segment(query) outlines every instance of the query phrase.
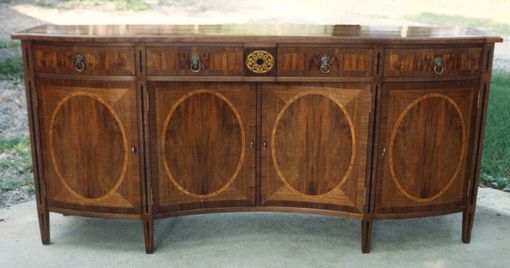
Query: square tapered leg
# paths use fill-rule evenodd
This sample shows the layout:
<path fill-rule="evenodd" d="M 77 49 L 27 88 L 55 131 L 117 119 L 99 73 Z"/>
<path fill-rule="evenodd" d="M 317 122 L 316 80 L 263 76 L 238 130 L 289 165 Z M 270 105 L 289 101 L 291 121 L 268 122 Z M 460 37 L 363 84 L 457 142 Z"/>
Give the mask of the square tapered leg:
<path fill-rule="evenodd" d="M 154 221 L 151 217 L 151 219 L 147 219 L 143 221 L 144 227 L 144 236 L 146 252 L 148 254 L 152 254 L 154 250 Z"/>
<path fill-rule="evenodd" d="M 47 210 L 39 209 L 38 214 L 39 225 L 42 243 L 46 245 L 50 244 L 50 236 L 49 217 L 49 213 Z"/>
<path fill-rule="evenodd" d="M 363 254 L 364 253 L 369 253 L 370 251 L 371 243 L 371 239 L 372 227 L 373 221 L 364 220 L 361 222 L 362 236 L 361 246 Z"/>

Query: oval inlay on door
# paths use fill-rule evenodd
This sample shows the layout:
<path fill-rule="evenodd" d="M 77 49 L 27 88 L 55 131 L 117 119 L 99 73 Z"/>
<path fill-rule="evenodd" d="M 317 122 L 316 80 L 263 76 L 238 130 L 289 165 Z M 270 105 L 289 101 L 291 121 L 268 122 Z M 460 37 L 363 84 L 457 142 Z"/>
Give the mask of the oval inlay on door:
<path fill-rule="evenodd" d="M 320 92 L 305 92 L 296 96 L 285 105 L 278 115 L 272 133 L 272 139 L 271 144 L 273 161 L 276 171 L 282 182 L 297 194 L 312 197 L 327 194 L 343 184 L 350 174 L 355 158 L 355 135 L 352 121 L 343 105 L 327 94 Z"/>
<path fill-rule="evenodd" d="M 464 121 L 461 110 L 451 98 L 442 94 L 427 94 L 408 105 L 399 117 L 391 135 L 389 150 L 389 162 L 391 175 L 397 186 L 404 195 L 413 200 L 421 202 L 434 200 L 443 194 L 449 187 L 458 175 L 465 154 L 466 132 Z"/>
<path fill-rule="evenodd" d="M 58 104 L 51 118 L 49 140 L 52 162 L 56 172 L 67 189 L 78 197 L 88 199 L 98 199 L 105 198 L 119 187 L 125 175 L 127 169 L 128 155 L 127 151 L 128 147 L 124 128 L 114 110 L 106 101 L 95 95 L 87 93 L 75 93 L 67 96 Z"/>
<path fill-rule="evenodd" d="M 215 91 L 209 90 L 195 90 L 181 97 L 170 111 L 165 121 L 161 138 L 163 163 L 169 178 L 180 191 L 188 195 L 198 198 L 206 198 L 214 196 L 227 189 L 237 177 L 243 163 L 245 150 L 245 135 L 241 117 L 233 105 L 226 97 Z"/>

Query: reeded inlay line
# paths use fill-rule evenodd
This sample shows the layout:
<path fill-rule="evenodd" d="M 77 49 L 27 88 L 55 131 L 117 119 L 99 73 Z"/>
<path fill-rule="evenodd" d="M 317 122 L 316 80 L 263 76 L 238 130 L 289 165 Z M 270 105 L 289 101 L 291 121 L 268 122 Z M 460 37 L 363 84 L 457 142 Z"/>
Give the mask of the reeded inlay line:
<path fill-rule="evenodd" d="M 272 157 L 275 169 L 278 176 L 284 184 L 287 187 L 293 192 L 298 195 L 305 198 L 312 199 L 318 199 L 325 196 L 330 194 L 345 184 L 352 171 L 354 164 L 356 156 L 356 139 L 355 132 L 352 121 L 345 107 L 332 96 L 329 94 L 319 91 L 306 91 L 308 92 L 303 92 L 295 96 L 289 101 L 287 102 L 277 116 L 272 132 L 271 139 L 271 147 Z M 351 132 L 352 140 L 351 147 L 352 145 L 352 152 L 351 157 L 348 168 L 345 174 L 338 184 L 329 191 L 325 193 L 321 194 L 313 195 L 309 195 L 301 192 L 294 188 L 288 181 L 283 174 L 278 164 L 276 153 L 276 132 L 280 121 L 282 117 L 285 113 L 289 106 L 299 99 L 309 95 L 320 95 L 325 97 L 332 101 L 337 106 L 338 106 L 343 113 L 349 126 Z"/>
<path fill-rule="evenodd" d="M 464 119 L 461 111 L 457 104 L 449 97 L 443 94 L 437 93 L 431 93 L 423 96 L 417 99 L 407 106 L 404 110 L 400 115 L 393 129 L 390 140 L 389 147 L 389 160 L 390 172 L 391 176 L 399 191 L 400 191 L 408 198 L 417 202 L 428 202 L 434 200 L 438 198 L 442 195 L 449 189 L 453 182 L 456 178 L 460 170 L 463 161 L 466 148 L 466 131 Z M 454 107 L 460 119 L 462 127 L 462 145 L 459 160 L 456 167 L 455 171 L 453 175 L 450 179 L 448 183 L 443 189 L 433 196 L 428 198 L 421 198 L 414 196 L 410 194 L 403 188 L 398 179 L 396 175 L 393 158 L 393 149 L 397 132 L 403 119 L 406 117 L 407 113 L 419 103 L 430 98 L 440 98 L 445 100 Z"/>
<path fill-rule="evenodd" d="M 98 96 L 87 92 L 78 92 L 67 95 L 57 105 L 51 117 L 49 128 L 49 143 L 51 160 L 58 177 L 62 182 L 65 188 L 73 195 L 79 199 L 86 202 L 99 202 L 104 200 L 111 196 L 115 192 L 116 192 L 124 180 L 128 165 L 128 159 L 129 155 L 128 150 L 128 144 L 125 130 L 118 115 L 114 110 L 105 100 Z M 122 171 L 113 188 L 103 196 L 95 198 L 89 198 L 82 195 L 73 190 L 71 186 L 67 182 L 58 167 L 54 150 L 53 137 L 53 128 L 54 130 L 56 116 L 63 105 L 72 98 L 82 96 L 88 97 L 102 104 L 114 117 L 121 132 L 124 148 L 124 158 Z"/>
<path fill-rule="evenodd" d="M 241 135 L 241 151 L 238 164 L 233 174 L 225 184 L 224 186 L 212 193 L 203 195 L 190 192 L 178 183 L 169 166 L 166 160 L 162 161 L 166 172 L 171 182 L 183 193 L 189 196 L 202 199 L 211 198 L 219 194 L 228 189 L 235 180 L 239 173 L 244 162 L 245 150 L 245 133 L 244 128 L 240 114 L 235 107 L 225 96 L 218 92 L 206 89 L 198 89 L 190 92 L 181 97 L 171 109 L 166 118 L 161 135 L 161 147 L 162 149 L 160 155 L 161 159 L 166 159 L 166 135 L 169 125 L 174 113 L 181 104 L 193 95 L 202 94 L 210 94 L 219 98 L 227 104 L 235 116 L 239 124 Z"/>

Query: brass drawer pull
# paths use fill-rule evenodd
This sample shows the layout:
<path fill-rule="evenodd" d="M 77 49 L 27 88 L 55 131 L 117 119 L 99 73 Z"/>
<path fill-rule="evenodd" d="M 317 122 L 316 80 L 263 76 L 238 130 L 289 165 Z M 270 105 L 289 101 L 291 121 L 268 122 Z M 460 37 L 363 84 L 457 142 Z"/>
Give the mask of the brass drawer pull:
<path fill-rule="evenodd" d="M 444 66 L 442 57 L 436 57 L 434 60 L 434 67 L 433 69 L 435 73 L 439 75 L 443 73 L 444 71 Z"/>
<path fill-rule="evenodd" d="M 331 68 L 330 67 L 330 58 L 327 56 L 325 55 L 321 57 L 320 64 L 320 69 L 322 73 L 329 73 Z"/>
<path fill-rule="evenodd" d="M 250 150 L 253 150 L 255 147 L 255 142 L 252 140 L 251 139 L 249 146 Z"/>
<path fill-rule="evenodd" d="M 191 59 L 191 61 L 190 68 L 192 72 L 197 73 L 201 71 L 202 69 L 202 65 L 199 56 L 193 56 Z"/>
<path fill-rule="evenodd" d="M 80 54 L 76 54 L 75 57 L 75 65 L 74 63 L 75 69 L 76 71 L 81 72 L 85 70 L 85 61 L 84 56 Z"/>

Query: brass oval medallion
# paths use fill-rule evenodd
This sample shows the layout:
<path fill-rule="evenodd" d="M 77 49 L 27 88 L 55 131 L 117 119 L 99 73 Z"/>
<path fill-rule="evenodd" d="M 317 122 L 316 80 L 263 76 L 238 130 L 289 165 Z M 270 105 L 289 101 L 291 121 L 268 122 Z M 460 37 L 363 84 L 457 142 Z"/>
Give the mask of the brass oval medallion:
<path fill-rule="evenodd" d="M 246 65 L 248 69 L 255 73 L 260 74 L 266 73 L 268 72 L 273 68 L 274 64 L 274 57 L 268 51 L 262 50 L 255 50 L 248 54 L 246 58 Z"/>

